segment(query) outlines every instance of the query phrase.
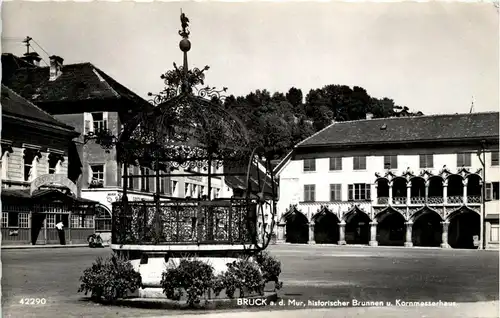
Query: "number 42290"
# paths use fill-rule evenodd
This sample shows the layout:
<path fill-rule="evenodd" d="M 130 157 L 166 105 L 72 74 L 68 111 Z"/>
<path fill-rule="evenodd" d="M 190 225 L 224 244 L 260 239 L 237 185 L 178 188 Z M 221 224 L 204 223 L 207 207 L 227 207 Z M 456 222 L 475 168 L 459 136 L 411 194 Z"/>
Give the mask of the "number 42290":
<path fill-rule="evenodd" d="M 42 305 L 46 304 L 46 299 L 44 298 L 22 298 L 19 302 L 20 304 L 25 305 Z"/>

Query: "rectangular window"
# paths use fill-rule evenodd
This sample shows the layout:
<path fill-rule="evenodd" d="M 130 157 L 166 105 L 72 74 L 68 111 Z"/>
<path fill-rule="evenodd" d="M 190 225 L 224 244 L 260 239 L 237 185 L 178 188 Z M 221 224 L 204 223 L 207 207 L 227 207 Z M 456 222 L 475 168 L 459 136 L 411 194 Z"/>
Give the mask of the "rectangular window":
<path fill-rule="evenodd" d="M 369 184 L 351 184 L 348 186 L 349 198 L 350 201 L 361 200 L 371 200 L 371 185 Z"/>
<path fill-rule="evenodd" d="M 7 212 L 9 213 L 8 218 L 8 227 L 18 227 L 19 225 L 19 217 L 17 212 Z"/>
<path fill-rule="evenodd" d="M 499 200 L 500 195 L 499 192 L 499 182 L 494 182 L 490 183 L 486 183 L 485 190 L 485 200 L 489 201 L 492 200 Z"/>
<path fill-rule="evenodd" d="M 54 214 L 47 214 L 46 219 L 46 225 L 47 229 L 51 229 L 55 228 L 56 222 L 56 215 Z"/>
<path fill-rule="evenodd" d="M 102 165 L 91 165 L 91 184 L 98 186 L 103 186 L 104 184 L 104 165 L 100 164 Z"/>
<path fill-rule="evenodd" d="M 29 214 L 27 213 L 19 213 L 19 228 L 29 228 Z"/>
<path fill-rule="evenodd" d="M 70 224 L 71 228 L 81 228 L 81 216 L 76 214 L 72 214 L 71 217 L 71 222 Z"/>
<path fill-rule="evenodd" d="M 141 191 L 145 192 L 149 192 L 149 178 L 150 173 L 148 168 L 142 167 L 140 168 L 141 174 Z"/>
<path fill-rule="evenodd" d="M 177 190 L 177 186 L 178 182 L 174 180 L 172 180 L 171 183 L 171 188 L 172 194 L 170 195 L 174 196 L 178 195 Z"/>
<path fill-rule="evenodd" d="M 499 151 L 495 151 L 491 152 L 491 166 L 498 166 L 499 164 Z"/>
<path fill-rule="evenodd" d="M 166 177 L 160 177 L 160 186 L 159 193 L 164 194 L 165 192 L 165 184 L 167 180 L 166 181 Z M 160 174 L 164 174 L 166 172 L 160 171 Z M 156 188 L 156 185 L 155 186 Z"/>
<path fill-rule="evenodd" d="M 334 157 L 330 158 L 330 171 L 338 171 L 342 170 L 342 157 Z"/>
<path fill-rule="evenodd" d="M 355 156 L 357 157 L 353 157 L 353 169 L 356 170 L 366 170 L 366 156 Z"/>
<path fill-rule="evenodd" d="M 94 132 L 96 132 L 102 130 L 107 130 L 107 121 L 104 117 L 104 113 L 100 112 L 96 113 L 92 113 L 93 122 L 93 126 Z"/>
<path fill-rule="evenodd" d="M 490 241 L 493 242 L 499 242 L 500 238 L 499 235 L 500 235 L 499 231 L 500 229 L 500 225 L 496 224 L 492 224 L 491 226 L 490 233 Z"/>
<path fill-rule="evenodd" d="M 55 174 L 56 172 L 56 168 L 58 161 L 59 163 L 60 157 L 51 153 L 52 154 L 49 154 L 48 160 L 49 168 L 48 173 L 51 174 Z"/>
<path fill-rule="evenodd" d="M 303 171 L 306 172 L 312 172 L 316 171 L 315 159 L 304 159 L 303 164 Z"/>
<path fill-rule="evenodd" d="M 3 228 L 7 228 L 8 226 L 8 213 L 6 212 L 2 212 L 1 227 Z"/>
<path fill-rule="evenodd" d="M 94 216 L 92 215 L 85 215 L 84 218 L 84 228 L 94 228 Z"/>
<path fill-rule="evenodd" d="M 330 184 L 330 201 L 340 201 L 342 200 L 341 195 L 341 184 Z"/>
<path fill-rule="evenodd" d="M 96 231 L 111 231 L 111 227 L 112 227 L 111 223 L 111 219 L 96 219 L 95 223 L 95 227 Z"/>
<path fill-rule="evenodd" d="M 421 154 L 419 157 L 420 164 L 420 168 L 433 168 L 433 154 Z"/>
<path fill-rule="evenodd" d="M 384 169 L 397 169 L 398 165 L 397 164 L 397 155 L 386 155 L 388 156 L 384 156 Z"/>
<path fill-rule="evenodd" d="M 471 165 L 471 153 L 458 153 L 457 156 L 457 167 L 470 167 Z"/>
<path fill-rule="evenodd" d="M 24 152 L 23 162 L 24 172 L 24 181 L 29 181 L 36 177 L 37 176 L 31 175 L 34 173 L 34 169 L 35 159 L 37 155 L 36 151 L 30 149 L 26 149 Z"/>
<path fill-rule="evenodd" d="M 315 185 L 304 185 L 304 201 L 308 202 L 312 202 L 315 201 Z"/>
<path fill-rule="evenodd" d="M 128 170 L 128 176 L 127 189 L 133 190 L 134 188 L 134 178 L 130 176 L 134 173 L 134 171 L 133 167 L 129 167 Z"/>

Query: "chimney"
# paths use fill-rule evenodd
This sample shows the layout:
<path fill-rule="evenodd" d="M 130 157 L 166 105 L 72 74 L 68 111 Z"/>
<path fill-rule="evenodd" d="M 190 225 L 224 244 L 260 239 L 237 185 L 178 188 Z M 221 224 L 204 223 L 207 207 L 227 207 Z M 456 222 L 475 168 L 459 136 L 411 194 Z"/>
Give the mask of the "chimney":
<path fill-rule="evenodd" d="M 39 53 L 33 52 L 29 52 L 31 53 L 25 53 L 23 57 L 21 59 L 35 66 L 39 66 L 41 59 L 38 54 Z"/>
<path fill-rule="evenodd" d="M 369 120 L 373 119 L 373 114 L 371 113 L 366 113 L 366 119 Z"/>
<path fill-rule="evenodd" d="M 50 76 L 49 80 L 52 81 L 56 80 L 62 73 L 63 59 L 63 58 L 54 55 L 49 57 L 50 61 Z"/>

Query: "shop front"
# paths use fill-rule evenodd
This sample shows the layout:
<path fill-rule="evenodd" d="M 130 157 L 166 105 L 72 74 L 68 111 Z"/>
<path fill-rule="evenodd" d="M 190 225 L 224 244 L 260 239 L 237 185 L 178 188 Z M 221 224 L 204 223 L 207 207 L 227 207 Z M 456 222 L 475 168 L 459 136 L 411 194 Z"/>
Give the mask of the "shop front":
<path fill-rule="evenodd" d="M 2 189 L 2 217 L 1 221 L 2 245 L 29 244 L 33 245 L 56 244 L 76 244 L 87 243 L 87 237 L 95 232 L 95 213 L 98 202 L 76 197 L 72 192 L 77 188 L 70 184 L 55 187 L 51 181 L 62 181 L 62 177 L 43 178 L 46 182 L 34 179 L 31 189 Z M 56 225 L 62 221 L 65 240 L 62 240 Z"/>

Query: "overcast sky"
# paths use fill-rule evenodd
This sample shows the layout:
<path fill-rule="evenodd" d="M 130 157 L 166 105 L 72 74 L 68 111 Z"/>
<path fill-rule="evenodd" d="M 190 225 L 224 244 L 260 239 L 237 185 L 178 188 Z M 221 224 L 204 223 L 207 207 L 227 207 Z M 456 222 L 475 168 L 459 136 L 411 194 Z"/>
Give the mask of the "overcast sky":
<path fill-rule="evenodd" d="M 496 111 L 499 107 L 499 34 L 498 11 L 492 4 L 428 3 L 242 3 L 159 2 L 151 3 L 117 2 L 64 3 L 56 2 L 16 2 L 2 2 L 2 52 L 21 54 L 26 52 L 19 40 L 28 34 L 49 53 L 64 57 L 64 63 L 90 62 L 144 98 L 148 91 L 157 92 L 164 86 L 159 75 L 172 67 L 172 61 L 182 65 L 182 53 L 178 49 L 181 7 L 190 20 L 192 49 L 189 54 L 190 67 L 210 65 L 206 80 L 208 85 L 220 87 L 227 86 L 231 94 L 242 95 L 257 89 L 286 92 L 292 86 L 303 89 L 304 95 L 312 88 L 319 88 L 328 84 L 358 85 L 365 88 L 371 96 L 392 98 L 397 103 L 428 114 L 468 112 L 474 95 L 475 111 Z M 47 56 L 34 45 L 38 52 Z"/>

